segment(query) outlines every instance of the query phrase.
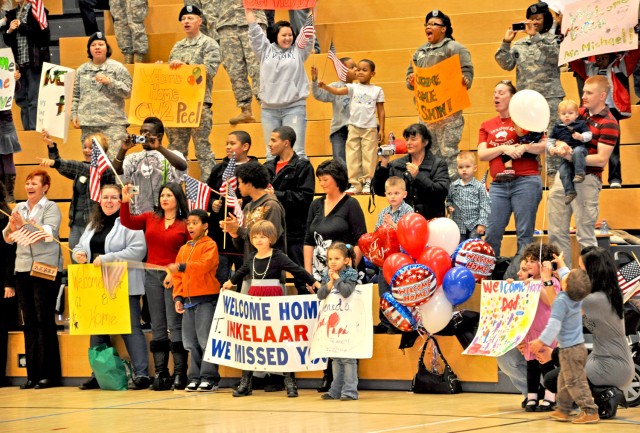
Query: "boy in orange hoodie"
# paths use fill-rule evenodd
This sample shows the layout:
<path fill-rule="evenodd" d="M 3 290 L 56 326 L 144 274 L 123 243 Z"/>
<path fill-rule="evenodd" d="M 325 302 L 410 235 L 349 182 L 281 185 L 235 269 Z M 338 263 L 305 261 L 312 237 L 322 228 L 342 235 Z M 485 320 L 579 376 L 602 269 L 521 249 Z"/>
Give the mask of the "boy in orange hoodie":
<path fill-rule="evenodd" d="M 185 390 L 190 391 L 210 392 L 219 389 L 220 376 L 218 372 L 218 365 L 204 361 L 203 357 L 210 329 L 220 292 L 220 284 L 216 278 L 216 273 L 219 262 L 218 248 L 215 242 L 206 235 L 208 227 L 208 214 L 203 210 L 194 210 L 189 213 L 187 221 L 187 229 L 193 239 L 180 249 L 175 263 L 168 265 L 169 274 L 165 282 L 165 286 L 173 285 L 173 296 L 176 312 L 183 315 L 182 328 L 184 346 L 190 353 L 189 382 Z"/>

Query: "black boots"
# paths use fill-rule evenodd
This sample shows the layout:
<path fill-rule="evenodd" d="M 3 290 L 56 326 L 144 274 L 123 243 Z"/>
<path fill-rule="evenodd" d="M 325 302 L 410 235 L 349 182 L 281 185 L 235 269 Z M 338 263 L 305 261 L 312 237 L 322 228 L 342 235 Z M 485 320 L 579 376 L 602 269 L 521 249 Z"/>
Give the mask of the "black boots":
<path fill-rule="evenodd" d="M 14 191 L 15 187 L 16 174 L 4 174 L 0 179 L 4 184 L 7 191 L 7 194 L 5 198 L 7 203 L 15 203 Z"/>
<path fill-rule="evenodd" d="M 188 356 L 188 351 L 184 349 L 183 342 L 171 342 L 171 351 L 173 356 L 174 366 L 174 371 L 172 389 L 177 390 L 184 390 L 187 384 Z"/>
<path fill-rule="evenodd" d="M 594 387 L 594 393 L 596 396 L 594 400 L 598 407 L 598 413 L 601 419 L 607 419 L 616 417 L 618 406 L 621 405 L 626 408 L 627 404 L 624 394 L 618 387 L 611 387 L 604 389 L 600 387 Z"/>
<path fill-rule="evenodd" d="M 233 392 L 233 397 L 242 397 L 247 396 L 252 394 L 252 380 L 253 372 L 249 371 L 243 371 L 242 376 L 240 383 L 237 388 Z"/>
<path fill-rule="evenodd" d="M 297 384 L 294 374 L 295 373 L 285 373 L 284 375 L 284 379 L 285 389 L 287 393 L 287 397 L 298 397 L 298 393 Z"/>
<path fill-rule="evenodd" d="M 329 359 L 327 364 L 327 368 L 325 369 L 320 387 L 316 389 L 319 392 L 324 393 L 328 392 L 331 386 L 332 380 L 333 382 L 332 365 L 332 361 L 333 360 Z"/>
<path fill-rule="evenodd" d="M 168 367 L 170 343 L 169 340 L 163 340 L 161 341 L 151 341 L 150 348 L 153 355 L 155 371 L 155 376 L 153 382 L 153 390 L 158 391 L 171 390 L 172 382 Z"/>

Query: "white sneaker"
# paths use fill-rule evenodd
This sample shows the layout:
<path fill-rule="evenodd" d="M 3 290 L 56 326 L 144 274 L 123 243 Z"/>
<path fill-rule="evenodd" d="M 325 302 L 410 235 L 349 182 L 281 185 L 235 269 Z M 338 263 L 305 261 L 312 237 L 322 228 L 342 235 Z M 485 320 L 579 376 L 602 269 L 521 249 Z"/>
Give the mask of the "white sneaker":
<path fill-rule="evenodd" d="M 371 180 L 369 179 L 367 179 L 363 185 L 363 187 L 361 193 L 367 195 L 371 194 Z"/>
<path fill-rule="evenodd" d="M 355 195 L 360 194 L 361 191 L 357 188 L 353 186 L 351 187 L 344 192 L 348 195 Z"/>
<path fill-rule="evenodd" d="M 201 381 L 197 389 L 200 392 L 214 392 L 218 390 L 220 385 L 216 382 L 211 382 L 205 379 Z"/>
<path fill-rule="evenodd" d="M 198 379 L 194 379 L 190 381 L 190 382 L 185 388 L 187 392 L 194 392 L 198 390 L 199 381 Z"/>
<path fill-rule="evenodd" d="M 613 182 L 609 184 L 610 188 L 616 189 L 621 188 L 621 183 L 619 182 Z"/>

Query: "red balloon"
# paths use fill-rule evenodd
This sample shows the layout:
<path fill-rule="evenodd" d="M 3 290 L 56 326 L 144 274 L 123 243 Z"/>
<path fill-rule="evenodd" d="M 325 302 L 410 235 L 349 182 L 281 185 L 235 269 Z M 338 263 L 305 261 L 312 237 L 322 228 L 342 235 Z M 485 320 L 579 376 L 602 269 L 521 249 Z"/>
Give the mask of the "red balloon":
<path fill-rule="evenodd" d="M 429 237 L 429 229 L 427 220 L 421 215 L 417 213 L 408 213 L 398 220 L 397 230 L 398 238 L 401 246 L 414 258 L 418 258 L 422 252 L 426 244 Z"/>
<path fill-rule="evenodd" d="M 400 252 L 400 248 L 398 238 L 396 233 L 396 229 L 383 223 L 374 233 L 367 233 L 361 236 L 358 242 L 359 247 L 364 256 L 368 258 L 374 264 L 379 267 L 383 266 L 385 258 L 394 253 Z"/>
<path fill-rule="evenodd" d="M 411 257 L 406 254 L 402 253 L 395 253 L 390 255 L 385 259 L 383 267 L 383 275 L 387 283 L 391 284 L 391 281 L 396 271 L 406 265 L 415 263 Z"/>
<path fill-rule="evenodd" d="M 438 287 L 442 285 L 446 272 L 452 268 L 452 261 L 450 256 L 443 248 L 434 246 L 433 248 L 428 246 L 422 252 L 417 261 L 419 263 L 427 266 L 435 273 Z"/>

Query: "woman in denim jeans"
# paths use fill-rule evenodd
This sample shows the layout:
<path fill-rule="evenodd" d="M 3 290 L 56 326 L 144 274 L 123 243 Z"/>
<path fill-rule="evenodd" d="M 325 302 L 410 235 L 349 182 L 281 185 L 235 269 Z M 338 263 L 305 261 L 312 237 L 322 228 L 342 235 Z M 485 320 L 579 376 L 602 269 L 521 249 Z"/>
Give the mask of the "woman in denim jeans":
<path fill-rule="evenodd" d="M 499 115 L 482 123 L 479 133 L 478 156 L 481 161 L 489 161 L 490 171 L 493 181 L 490 188 L 491 208 L 487 226 L 485 239 L 494 249 L 496 256 L 500 255 L 501 242 L 512 213 L 515 219 L 518 252 L 533 241 L 533 234 L 537 209 L 542 196 L 542 185 L 539 162 L 537 156 L 545 151 L 546 137 L 538 143 L 521 143 L 514 124 L 509 113 L 509 102 L 517 90 L 511 82 L 504 80 L 496 84 L 494 91 L 494 105 Z M 503 154 L 511 158 L 515 175 L 506 179 L 496 180 L 497 174 L 505 170 Z"/>

